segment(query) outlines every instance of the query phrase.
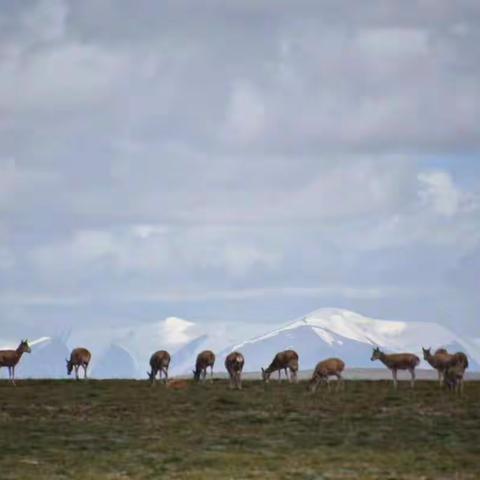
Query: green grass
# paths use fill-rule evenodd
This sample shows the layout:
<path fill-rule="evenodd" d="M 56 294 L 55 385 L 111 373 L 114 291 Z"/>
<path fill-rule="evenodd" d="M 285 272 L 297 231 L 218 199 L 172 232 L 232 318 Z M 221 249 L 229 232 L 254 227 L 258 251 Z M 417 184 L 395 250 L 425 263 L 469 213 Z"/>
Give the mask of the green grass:
<path fill-rule="evenodd" d="M 184 390 L 170 390 L 160 385 L 153 388 L 140 381 L 90 381 L 86 382 L 62 381 L 18 381 L 16 389 L 4 381 L 0 382 L 0 479 L 156 479 L 160 478 L 203 479 L 472 479 L 480 478 L 480 382 L 469 382 L 461 398 L 439 389 L 437 382 L 419 382 L 413 392 L 403 382 L 395 393 L 390 382 L 346 381 L 345 391 L 335 392 L 318 391 L 316 395 L 307 394 L 304 383 L 293 385 L 274 382 L 266 386 L 256 381 L 245 382 L 243 391 L 230 391 L 226 381 L 190 386 Z"/>

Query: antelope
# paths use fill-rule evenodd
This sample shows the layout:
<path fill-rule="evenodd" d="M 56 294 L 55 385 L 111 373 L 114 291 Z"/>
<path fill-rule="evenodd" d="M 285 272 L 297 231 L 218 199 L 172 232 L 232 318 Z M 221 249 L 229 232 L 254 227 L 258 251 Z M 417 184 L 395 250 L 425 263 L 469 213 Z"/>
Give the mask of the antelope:
<path fill-rule="evenodd" d="M 441 386 L 443 383 L 443 379 L 445 371 L 452 359 L 452 355 L 448 353 L 446 349 L 442 348 L 436 350 L 434 354 L 431 353 L 431 348 L 426 349 L 422 347 L 423 354 L 424 360 L 426 360 L 433 368 L 437 370 L 439 383 Z"/>
<path fill-rule="evenodd" d="M 310 389 L 313 394 L 321 382 L 325 382 L 330 390 L 329 377 L 332 376 L 337 376 L 337 388 L 338 390 L 342 384 L 343 386 L 343 378 L 341 374 L 344 370 L 345 364 L 341 359 L 337 358 L 329 358 L 319 362 L 316 366 L 309 384 Z"/>
<path fill-rule="evenodd" d="M 207 373 L 207 368 L 210 367 L 211 369 L 211 377 L 213 377 L 213 368 L 215 361 L 215 355 L 211 350 L 206 350 L 199 353 L 197 357 L 196 362 L 195 370 L 193 370 L 194 380 L 199 381 L 201 375 L 203 380 L 205 380 Z"/>
<path fill-rule="evenodd" d="M 234 351 L 227 356 L 225 360 L 225 366 L 230 378 L 230 388 L 242 389 L 241 380 L 241 375 L 245 361 L 243 356 L 241 353 Z"/>
<path fill-rule="evenodd" d="M 422 347 L 424 359 L 435 369 L 438 371 L 438 377 L 440 385 L 444 384 L 445 371 L 451 366 L 459 365 L 466 369 L 468 366 L 468 357 L 462 352 L 458 352 L 454 354 L 449 354 L 445 348 L 438 348 L 432 356 L 431 352 L 431 348 L 426 349 Z"/>
<path fill-rule="evenodd" d="M 188 388 L 189 384 L 189 381 L 182 379 L 170 379 L 172 380 L 168 380 L 166 384 L 166 388 L 174 390 L 182 390 Z"/>
<path fill-rule="evenodd" d="M 164 375 L 164 383 L 168 382 L 168 370 L 171 357 L 169 353 L 163 349 L 152 354 L 149 364 L 150 362 L 151 371 L 146 373 L 148 376 L 152 385 L 153 385 L 158 372 L 160 381 L 162 378 L 162 372 Z"/>
<path fill-rule="evenodd" d="M 80 367 L 82 367 L 84 371 L 84 378 L 87 379 L 87 369 L 91 359 L 91 353 L 85 348 L 79 347 L 81 348 L 76 348 L 71 352 L 70 359 L 66 359 L 67 372 L 69 376 L 74 368 L 75 372 L 75 376 L 76 380 L 79 380 L 79 376 L 78 372 Z"/>
<path fill-rule="evenodd" d="M 444 383 L 449 389 L 461 394 L 463 393 L 464 381 L 463 383 L 466 366 L 462 363 L 457 363 L 449 366 L 445 369 L 444 374 Z"/>
<path fill-rule="evenodd" d="M 23 353 L 31 353 L 31 349 L 28 343 L 28 340 L 24 339 L 26 340 L 22 340 L 16 350 L 0 350 L 0 367 L 8 367 L 9 378 L 13 385 L 15 385 L 15 367 L 18 363 L 22 357 Z"/>
<path fill-rule="evenodd" d="M 262 368 L 262 378 L 264 382 L 268 383 L 271 373 L 278 370 L 278 375 L 279 381 L 281 378 L 281 370 L 284 370 L 286 375 L 290 382 L 297 382 L 298 362 L 299 356 L 295 351 L 291 350 L 286 350 L 276 354 L 273 360 L 269 366 L 265 369 Z M 288 368 L 290 371 L 290 379 L 287 372 Z"/>
<path fill-rule="evenodd" d="M 379 359 L 383 364 L 389 368 L 392 372 L 394 388 L 397 389 L 397 370 L 408 370 L 411 375 L 411 387 L 414 388 L 415 382 L 415 369 L 421 360 L 415 355 L 410 353 L 386 354 L 381 351 L 379 347 L 373 349 L 371 360 L 372 361 Z"/>

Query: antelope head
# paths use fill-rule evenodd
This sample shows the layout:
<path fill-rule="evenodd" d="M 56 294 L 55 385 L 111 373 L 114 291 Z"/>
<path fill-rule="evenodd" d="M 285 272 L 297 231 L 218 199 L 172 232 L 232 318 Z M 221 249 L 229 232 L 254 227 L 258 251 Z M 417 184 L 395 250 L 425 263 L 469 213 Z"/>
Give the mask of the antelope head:
<path fill-rule="evenodd" d="M 193 373 L 193 377 L 195 381 L 199 381 L 200 379 L 200 375 L 201 371 L 198 367 L 197 369 L 192 371 Z"/>
<path fill-rule="evenodd" d="M 31 348 L 28 343 L 28 340 L 26 339 L 24 340 L 22 340 L 17 350 L 23 353 L 31 353 Z"/>
<path fill-rule="evenodd" d="M 262 368 L 262 378 L 265 383 L 268 383 L 269 381 L 270 376 L 270 372 Z"/>
<path fill-rule="evenodd" d="M 381 358 L 381 355 L 382 353 L 379 347 L 375 347 L 373 350 L 371 358 L 371 361 L 374 361 Z"/>
<path fill-rule="evenodd" d="M 67 370 L 67 374 L 70 375 L 72 371 L 73 367 L 72 361 L 67 359 L 65 359 L 66 361 Z"/>
<path fill-rule="evenodd" d="M 423 354 L 424 360 L 428 360 L 431 356 L 431 348 L 429 348 L 427 349 L 422 347 Z"/>

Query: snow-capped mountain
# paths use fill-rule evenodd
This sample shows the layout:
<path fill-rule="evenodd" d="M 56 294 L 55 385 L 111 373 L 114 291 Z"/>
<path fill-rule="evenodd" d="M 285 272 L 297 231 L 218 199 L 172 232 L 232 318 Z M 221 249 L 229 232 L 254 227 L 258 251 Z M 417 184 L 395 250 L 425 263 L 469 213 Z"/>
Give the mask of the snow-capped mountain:
<path fill-rule="evenodd" d="M 442 346 L 451 351 L 464 350 L 470 358 L 470 369 L 480 370 L 480 350 L 475 343 L 460 337 L 445 327 L 435 323 L 390 321 L 372 319 L 347 310 L 337 309 L 320 309 L 300 319 L 260 336 L 236 345 L 226 350 L 225 354 L 234 350 L 240 350 L 246 357 L 245 371 L 257 371 L 263 366 L 268 365 L 276 352 L 289 348 L 295 349 L 299 353 L 301 369 L 312 369 L 320 359 L 332 356 L 338 356 L 344 359 L 349 367 L 370 367 L 379 366 L 370 362 L 372 346 L 379 346 L 390 352 L 399 352 L 403 351 L 415 353 L 422 359 L 422 346 L 437 348 Z"/>
<path fill-rule="evenodd" d="M 92 377 L 97 378 L 136 378 L 139 374 L 135 360 L 129 352 L 124 348 L 115 344 L 111 344 L 109 348 L 99 357 L 101 358 L 95 360 L 95 363 L 92 362 Z M 83 374 L 82 370 L 80 373 Z"/>
<path fill-rule="evenodd" d="M 23 356 L 17 370 L 18 377 L 66 378 L 65 359 L 73 348 L 80 345 L 88 347 L 92 351 L 91 377 L 96 378 L 145 378 L 150 355 L 156 350 L 167 349 L 172 353 L 170 375 L 190 375 L 198 353 L 208 348 L 218 354 L 214 371 L 223 373 L 225 356 L 231 351 L 238 350 L 244 354 L 246 360 L 245 371 L 255 372 L 268 365 L 276 352 L 289 348 L 295 349 L 300 354 L 300 369 L 305 370 L 312 369 L 319 360 L 332 356 L 338 356 L 345 360 L 347 367 L 382 368 L 380 364 L 370 362 L 372 346 L 379 346 L 388 352 L 412 352 L 422 358 L 422 346 L 436 348 L 445 347 L 450 351 L 464 351 L 470 358 L 470 370 L 480 370 L 480 343 L 478 338 L 465 338 L 438 324 L 429 322 L 409 322 L 377 320 L 347 310 L 330 308 L 318 310 L 260 336 L 232 345 L 234 336 L 227 325 L 216 323 L 205 329 L 203 325 L 174 317 L 170 317 L 163 321 L 113 331 L 75 332 L 57 337 L 43 337 L 32 342 L 32 354 Z M 2 341 L 10 348 L 17 348 L 14 341 Z M 431 368 L 422 361 L 422 367 Z"/>
<path fill-rule="evenodd" d="M 208 335 L 201 335 L 191 341 L 175 352 L 172 356 L 170 367 L 170 373 L 174 375 L 177 374 L 188 374 L 193 370 L 197 356 L 202 350 L 211 349 L 208 343 L 209 338 Z"/>

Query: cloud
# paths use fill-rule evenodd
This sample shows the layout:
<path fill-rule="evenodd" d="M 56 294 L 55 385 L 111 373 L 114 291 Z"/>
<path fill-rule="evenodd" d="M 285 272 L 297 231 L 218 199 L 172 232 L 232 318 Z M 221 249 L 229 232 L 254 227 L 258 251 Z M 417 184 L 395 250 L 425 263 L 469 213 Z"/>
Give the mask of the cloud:
<path fill-rule="evenodd" d="M 440 215 L 449 216 L 455 215 L 460 210 L 462 199 L 462 193 L 455 186 L 451 177 L 447 172 L 441 171 L 432 171 L 430 172 L 421 172 L 418 177 L 419 181 L 423 184 L 423 188 L 420 192 L 421 198 L 426 204 L 430 204 L 434 211 Z"/>
<path fill-rule="evenodd" d="M 38 331 L 81 320 L 86 324 L 158 322 L 158 308 L 164 318 L 175 315 L 212 321 L 222 317 L 228 323 L 302 314 L 326 304 L 358 309 L 372 316 L 393 318 L 429 315 L 427 303 L 450 312 L 475 312 L 478 304 L 451 285 L 449 274 L 459 275 L 480 244 L 478 163 L 480 102 L 479 7 L 442 1 L 383 6 L 376 3 L 299 1 L 293 5 L 251 1 L 222 6 L 208 1 L 201 6 L 174 2 L 151 2 L 140 8 L 127 2 L 10 2 L 0 13 L 0 289 L 2 321 L 10 331 L 27 326 Z M 473 330 L 472 314 L 460 323 Z"/>

